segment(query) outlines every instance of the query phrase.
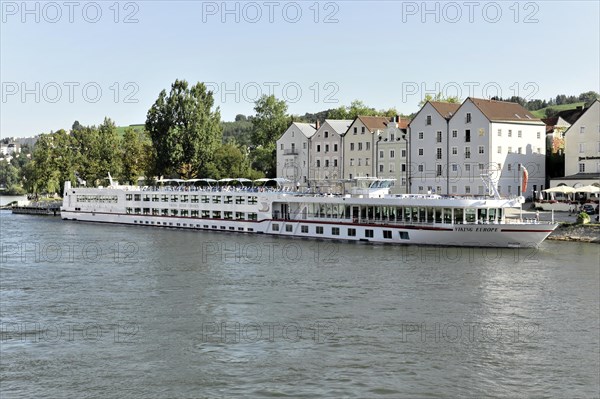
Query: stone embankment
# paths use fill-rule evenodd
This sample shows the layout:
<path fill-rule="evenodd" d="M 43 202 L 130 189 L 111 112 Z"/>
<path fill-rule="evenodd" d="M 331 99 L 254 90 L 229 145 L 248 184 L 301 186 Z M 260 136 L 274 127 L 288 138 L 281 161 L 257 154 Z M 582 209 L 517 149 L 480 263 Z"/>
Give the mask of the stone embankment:
<path fill-rule="evenodd" d="M 549 235 L 548 240 L 574 241 L 595 243 L 600 244 L 600 224 L 581 224 L 561 223 L 554 232 Z"/>

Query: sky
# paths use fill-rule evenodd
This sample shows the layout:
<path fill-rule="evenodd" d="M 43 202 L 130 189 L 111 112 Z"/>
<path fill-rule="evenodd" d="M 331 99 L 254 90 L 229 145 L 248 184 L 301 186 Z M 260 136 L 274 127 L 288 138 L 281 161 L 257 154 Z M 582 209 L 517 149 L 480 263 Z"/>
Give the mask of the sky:
<path fill-rule="evenodd" d="M 356 98 L 377 109 L 395 108 L 405 115 L 417 111 L 419 102 L 427 93 L 488 98 L 494 95 L 549 99 L 559 94 L 573 95 L 592 90 L 600 92 L 600 3 L 596 1 L 459 1 L 455 2 L 389 1 L 121 1 L 83 1 L 29 2 L 1 0 L 0 77 L 2 88 L 0 107 L 0 137 L 26 137 L 63 128 L 70 129 L 75 119 L 84 125 L 98 125 L 108 116 L 119 126 L 144 123 L 147 112 L 160 93 L 177 79 L 204 83 L 212 90 L 224 121 L 234 120 L 236 114 L 253 115 L 254 102 L 261 94 L 272 94 L 288 103 L 290 113 L 316 112 L 349 104 Z"/>

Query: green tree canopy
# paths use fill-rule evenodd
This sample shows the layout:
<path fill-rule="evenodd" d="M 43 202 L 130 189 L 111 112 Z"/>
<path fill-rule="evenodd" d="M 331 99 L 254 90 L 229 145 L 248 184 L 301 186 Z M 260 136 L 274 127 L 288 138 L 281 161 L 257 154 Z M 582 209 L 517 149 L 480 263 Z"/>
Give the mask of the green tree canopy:
<path fill-rule="evenodd" d="M 215 152 L 222 142 L 222 131 L 219 108 L 212 110 L 214 103 L 213 95 L 202 82 L 190 87 L 185 80 L 175 80 L 168 95 L 165 90 L 160 93 L 158 98 L 147 113 L 146 126 L 154 147 L 154 172 L 158 175 L 171 175 L 178 174 L 185 178 L 191 178 L 206 174 L 211 163 Z"/>

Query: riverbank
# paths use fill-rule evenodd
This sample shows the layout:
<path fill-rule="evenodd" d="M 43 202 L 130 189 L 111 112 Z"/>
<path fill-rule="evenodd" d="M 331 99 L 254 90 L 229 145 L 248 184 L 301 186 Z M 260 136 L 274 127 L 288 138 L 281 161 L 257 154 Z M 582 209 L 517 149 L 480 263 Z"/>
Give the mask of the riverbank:
<path fill-rule="evenodd" d="M 587 242 L 592 243 L 600 244 L 600 224 L 588 224 L 560 223 L 556 230 L 549 235 L 548 240 L 569 241 Z"/>

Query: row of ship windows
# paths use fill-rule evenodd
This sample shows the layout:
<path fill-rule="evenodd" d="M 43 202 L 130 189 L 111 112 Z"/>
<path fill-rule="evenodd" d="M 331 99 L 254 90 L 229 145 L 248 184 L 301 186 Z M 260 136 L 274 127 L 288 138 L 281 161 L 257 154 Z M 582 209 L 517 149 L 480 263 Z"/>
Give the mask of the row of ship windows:
<path fill-rule="evenodd" d="M 198 218 L 198 217 L 205 218 L 232 220 L 248 220 L 257 221 L 257 213 L 232 212 L 230 211 L 187 210 L 169 209 L 145 208 L 133 208 L 129 207 L 125 209 L 127 214 L 145 215 L 154 216 L 176 216 Z"/>
<path fill-rule="evenodd" d="M 393 234 L 392 230 L 383 230 L 383 239 L 393 239 Z M 374 229 L 365 229 L 364 234 L 364 238 L 374 238 Z M 331 227 L 330 235 L 335 236 L 339 236 L 342 228 L 336 227 Z M 347 236 L 352 237 L 357 237 L 357 230 L 354 228 L 347 228 Z M 322 235 L 326 232 L 324 226 L 315 226 L 315 234 Z M 310 233 L 308 225 L 301 225 L 300 228 L 301 233 L 306 234 Z M 399 234 L 400 239 L 409 239 L 409 232 L 400 231 Z M 276 223 L 272 223 L 272 231 L 276 232 L 280 231 L 280 225 Z M 293 232 L 293 225 L 289 224 L 285 224 L 285 232 Z"/>
<path fill-rule="evenodd" d="M 246 202 L 246 197 L 242 196 L 236 196 L 228 195 L 224 196 L 216 195 L 161 195 L 153 194 L 155 195 L 126 194 L 126 201 L 176 202 L 180 202 L 185 203 L 189 202 L 194 203 L 199 203 L 232 204 L 235 202 L 235 204 L 248 204 L 253 205 L 257 203 L 257 196 L 252 196 L 248 197 Z"/>
<path fill-rule="evenodd" d="M 115 195 L 76 195 L 76 202 L 81 203 L 117 203 L 119 198 Z"/>
<path fill-rule="evenodd" d="M 211 225 L 192 224 L 182 223 L 164 222 L 156 221 L 158 222 L 150 221 L 140 221 L 134 220 L 134 224 L 140 224 L 153 225 L 175 227 L 190 227 L 188 228 L 218 229 L 219 227 L 215 225 L 209 226 Z M 237 231 L 243 231 L 252 232 L 255 230 L 252 228 L 237 227 Z M 225 226 L 220 226 L 221 230 L 226 230 L 235 231 L 236 229 L 235 227 L 231 226 L 228 228 Z"/>

